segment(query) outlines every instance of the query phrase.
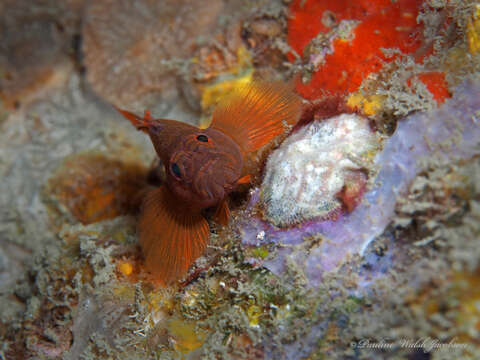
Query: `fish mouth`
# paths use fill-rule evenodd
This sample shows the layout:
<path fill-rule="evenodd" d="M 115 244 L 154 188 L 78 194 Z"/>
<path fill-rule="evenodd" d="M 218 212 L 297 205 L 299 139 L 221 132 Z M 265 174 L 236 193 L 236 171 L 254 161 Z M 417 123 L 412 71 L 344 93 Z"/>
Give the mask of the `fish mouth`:
<path fill-rule="evenodd" d="M 210 202 L 214 205 L 225 198 L 234 188 L 236 180 L 239 176 L 238 172 L 233 167 L 223 163 L 223 162 L 218 159 L 214 159 L 203 165 L 199 170 L 192 185 L 195 193 L 204 200 Z"/>
<path fill-rule="evenodd" d="M 214 203 L 223 199 L 226 195 L 223 181 L 217 177 L 211 176 L 198 176 L 193 184 L 193 188 L 196 194 L 205 201 L 208 201 Z"/>

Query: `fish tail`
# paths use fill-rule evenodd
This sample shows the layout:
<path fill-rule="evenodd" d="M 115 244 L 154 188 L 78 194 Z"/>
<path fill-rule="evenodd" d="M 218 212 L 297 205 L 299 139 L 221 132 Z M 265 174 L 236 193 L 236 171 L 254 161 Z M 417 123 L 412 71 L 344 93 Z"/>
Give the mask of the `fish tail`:
<path fill-rule="evenodd" d="M 180 208 L 165 185 L 151 191 L 145 198 L 142 207 L 138 224 L 139 239 L 145 259 L 146 268 L 160 284 L 167 285 L 183 277 L 195 260 L 203 254 L 209 238 L 209 227 L 207 222 L 200 212 L 192 212 L 185 208 Z"/>

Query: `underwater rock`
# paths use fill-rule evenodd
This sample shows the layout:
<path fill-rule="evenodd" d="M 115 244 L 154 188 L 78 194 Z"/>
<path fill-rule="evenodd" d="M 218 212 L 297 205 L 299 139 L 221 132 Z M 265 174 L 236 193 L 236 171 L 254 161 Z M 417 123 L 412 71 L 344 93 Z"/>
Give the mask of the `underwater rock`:
<path fill-rule="evenodd" d="M 397 198 L 407 192 L 409 184 L 421 169 L 421 159 L 434 154 L 442 157 L 446 160 L 468 159 L 479 152 L 480 127 L 478 121 L 480 113 L 480 79 L 474 78 L 457 87 L 454 97 L 438 109 L 427 113 L 416 113 L 399 122 L 398 128 L 392 137 L 385 141 L 383 150 L 375 157 L 375 164 L 380 168 L 373 187 L 364 196 L 362 203 L 351 213 L 342 215 L 336 220 L 306 222 L 303 226 L 289 229 L 279 229 L 257 217 L 249 217 L 248 223 L 240 223 L 240 231 L 243 244 L 249 246 L 263 246 L 271 243 L 283 245 L 262 264 L 278 275 L 285 271 L 287 258 L 294 254 L 293 261 L 303 269 L 311 286 L 317 286 L 321 282 L 323 272 L 334 270 L 343 264 L 354 254 L 362 255 L 371 242 L 382 233 L 393 217 Z M 251 208 L 259 200 L 258 189 L 251 198 Z M 293 254 L 292 246 L 305 244 L 305 246 Z M 309 247 L 306 243 L 311 242 L 312 238 L 316 241 Z"/>
<path fill-rule="evenodd" d="M 318 120 L 302 128 L 286 139 L 283 143 L 268 159 L 265 176 L 262 184 L 261 198 L 266 218 L 273 224 L 281 227 L 290 226 L 314 219 L 331 219 L 337 217 L 343 207 L 351 211 L 356 205 L 358 197 L 362 195 L 366 185 L 368 171 L 372 166 L 373 157 L 379 146 L 379 140 L 370 127 L 367 119 L 354 114 L 344 114 L 325 120 Z"/>
<path fill-rule="evenodd" d="M 122 326 L 128 322 L 129 309 L 127 305 L 112 301 L 97 294 L 89 294 L 86 290 L 80 291 L 79 302 L 72 315 L 73 315 L 71 330 L 74 341 L 68 351 L 64 355 L 63 359 L 72 360 L 87 357 L 92 348 L 96 350 L 106 348 L 112 351 L 111 348 L 115 348 L 115 336 L 122 330 Z"/>
<path fill-rule="evenodd" d="M 216 26 L 217 18 L 224 6 L 223 1 L 197 1 L 187 0 L 179 1 L 171 0 L 159 2 L 149 0 L 135 1 L 114 1 L 104 0 L 90 3 L 87 8 L 85 21 L 82 32 L 84 40 L 83 47 L 88 81 L 99 95 L 119 107 L 142 111 L 147 107 L 162 104 L 169 107 L 167 99 L 173 104 L 176 93 L 176 72 L 180 73 L 194 52 L 198 37 L 208 37 Z"/>
<path fill-rule="evenodd" d="M 0 31 L 2 38 L 0 45 L 0 98 L 7 108 L 16 108 L 33 98 L 38 98 L 41 90 L 54 86 L 63 85 L 73 64 L 70 57 L 75 51 L 73 44 L 75 36 L 78 13 L 76 11 L 79 6 L 71 1 L 60 2 L 50 1 L 45 1 L 34 6 L 28 1 L 6 1 L 0 7 L 0 12 L 3 16 L 0 21 Z"/>
<path fill-rule="evenodd" d="M 8 293 L 8 290 L 12 288 L 17 281 L 25 274 L 25 264 L 31 256 L 31 252 L 16 244 L 2 239 L 0 243 L 0 294 Z"/>

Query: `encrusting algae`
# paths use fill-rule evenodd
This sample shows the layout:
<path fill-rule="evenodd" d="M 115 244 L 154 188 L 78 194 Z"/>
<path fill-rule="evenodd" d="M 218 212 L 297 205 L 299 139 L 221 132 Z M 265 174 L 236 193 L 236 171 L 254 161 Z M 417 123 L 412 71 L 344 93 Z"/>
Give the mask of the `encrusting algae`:
<path fill-rule="evenodd" d="M 57 201 L 67 208 L 74 217 L 84 224 L 88 224 L 133 213 L 138 205 L 135 200 L 139 188 L 146 187 L 147 169 L 143 166 L 130 160 L 119 159 L 96 152 L 85 152 L 67 158 L 61 166 L 53 175 L 49 182 L 47 191 L 54 195 Z"/>
<path fill-rule="evenodd" d="M 477 55 L 480 51 L 480 4 L 476 4 L 474 13 L 471 20 L 467 23 L 466 34 L 468 42 L 469 50 L 473 55 Z"/>

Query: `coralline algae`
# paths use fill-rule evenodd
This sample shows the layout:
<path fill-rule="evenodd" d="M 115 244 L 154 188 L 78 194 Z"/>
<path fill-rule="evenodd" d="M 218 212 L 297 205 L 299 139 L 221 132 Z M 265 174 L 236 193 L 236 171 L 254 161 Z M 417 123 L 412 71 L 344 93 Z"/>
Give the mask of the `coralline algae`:
<path fill-rule="evenodd" d="M 364 190 L 369 170 L 372 166 L 373 156 L 377 151 L 379 143 L 376 135 L 370 128 L 367 119 L 354 114 L 344 114 L 325 120 L 318 120 L 302 128 L 288 138 L 269 158 L 266 167 L 266 173 L 262 185 L 261 198 L 267 219 L 276 226 L 285 227 L 316 218 L 329 219 L 336 217 L 344 205 L 350 210 L 355 206 L 355 200 Z"/>
<path fill-rule="evenodd" d="M 265 261 L 264 265 L 276 274 L 284 273 L 286 259 L 293 255 L 293 261 L 304 270 L 311 286 L 319 285 L 324 271 L 331 271 L 339 267 L 355 254 L 362 255 L 370 243 L 381 234 L 392 219 L 397 198 L 407 192 L 409 184 L 421 169 L 420 159 L 436 154 L 450 160 L 461 158 L 468 159 L 479 153 L 480 133 L 480 97 L 480 79 L 477 77 L 462 84 L 456 89 L 454 97 L 436 110 L 426 113 L 415 113 L 400 121 L 394 135 L 385 142 L 383 151 L 376 156 L 375 165 L 380 169 L 373 186 L 364 196 L 364 200 L 353 212 L 341 215 L 337 220 L 307 222 L 300 227 L 288 229 L 280 229 L 258 218 L 251 217 L 248 222 L 240 225 L 240 230 L 243 244 L 249 246 L 259 246 L 271 243 L 280 244 L 274 257 Z M 300 245 L 313 236 L 320 239 L 318 246 L 297 251 L 292 255 L 291 245 Z M 252 197 L 251 203 L 258 201 L 259 193 L 258 188 Z"/>

